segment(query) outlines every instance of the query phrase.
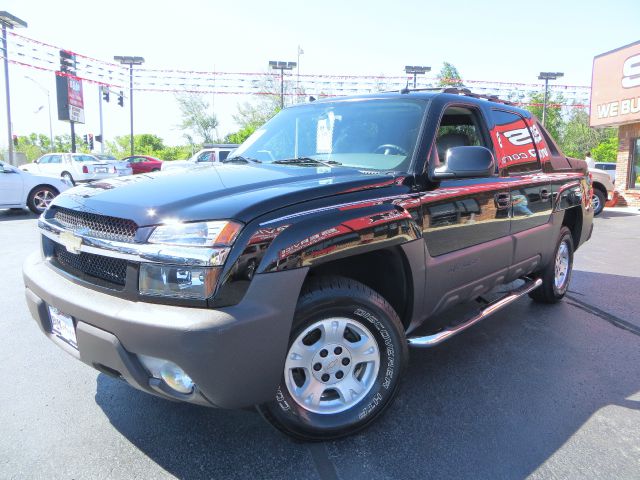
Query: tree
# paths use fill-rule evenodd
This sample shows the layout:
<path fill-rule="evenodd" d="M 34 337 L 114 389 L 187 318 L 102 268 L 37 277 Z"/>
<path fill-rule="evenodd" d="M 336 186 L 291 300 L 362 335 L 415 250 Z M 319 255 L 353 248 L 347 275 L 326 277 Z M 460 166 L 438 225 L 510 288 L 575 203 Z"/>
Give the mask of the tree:
<path fill-rule="evenodd" d="M 50 138 L 46 135 L 35 133 L 31 133 L 24 136 L 18 136 L 18 144 L 15 149 L 18 152 L 24 153 L 28 161 L 32 162 L 34 160 L 45 154 L 50 152 Z M 68 133 L 63 135 L 58 135 L 54 137 L 54 146 L 53 150 L 56 152 L 71 152 L 71 137 Z M 76 151 L 79 153 L 89 153 L 88 145 L 84 142 L 81 136 L 76 135 Z"/>
<path fill-rule="evenodd" d="M 586 110 L 580 109 L 573 109 L 562 127 L 562 137 L 560 143 L 561 148 L 566 155 L 578 158 L 584 158 L 585 154 L 590 151 L 593 153 L 601 144 L 612 145 L 609 139 L 616 138 L 615 145 L 617 150 L 617 130 L 612 128 L 600 129 L 594 129 L 589 126 L 589 116 Z M 606 146 L 598 150 L 599 155 L 609 158 L 610 154 L 606 153 Z"/>
<path fill-rule="evenodd" d="M 198 143 L 214 143 L 217 135 L 216 130 L 218 125 L 218 121 L 214 113 L 209 113 L 209 103 L 204 99 L 202 95 L 190 93 L 175 95 L 182 115 L 182 121 L 179 127 L 185 133 L 185 137 L 191 144 Z"/>
<path fill-rule="evenodd" d="M 462 79 L 456 67 L 452 64 L 448 62 L 444 62 L 442 68 L 437 76 L 438 80 L 438 86 L 443 87 L 454 87 L 458 86 L 460 87 L 464 86 Z"/>
<path fill-rule="evenodd" d="M 157 156 L 158 152 L 162 151 L 166 148 L 161 138 L 152 134 L 136 134 L 134 137 L 134 153 L 141 155 Z M 129 134 L 124 136 L 117 136 L 111 141 L 106 141 L 105 143 L 106 151 L 110 154 L 119 158 L 125 157 L 130 155 L 130 138 Z"/>
<path fill-rule="evenodd" d="M 617 162 L 618 142 L 618 137 L 617 133 L 614 135 L 612 135 L 602 142 L 595 147 L 591 149 L 591 153 L 593 158 L 598 161 L 607 162 Z"/>
<path fill-rule="evenodd" d="M 563 124 L 564 123 L 560 105 L 564 103 L 564 97 L 560 94 L 549 93 L 547 104 L 545 124 L 545 128 L 556 142 L 561 144 Z M 537 117 L 542 122 L 542 117 L 544 97 L 543 92 L 531 94 L 528 101 L 529 105 L 525 106 L 526 109 Z"/>

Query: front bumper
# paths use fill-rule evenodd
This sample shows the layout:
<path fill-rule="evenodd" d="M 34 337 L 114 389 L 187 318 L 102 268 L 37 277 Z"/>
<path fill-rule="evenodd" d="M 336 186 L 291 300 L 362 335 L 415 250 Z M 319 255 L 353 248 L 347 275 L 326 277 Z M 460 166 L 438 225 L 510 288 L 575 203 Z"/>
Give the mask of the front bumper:
<path fill-rule="evenodd" d="M 103 372 L 123 379 L 136 388 L 163 397 L 223 408 L 242 408 L 271 400 L 280 381 L 296 302 L 308 269 L 298 269 L 255 276 L 242 302 L 237 305 L 216 310 L 173 306 L 131 301 L 88 289 L 59 274 L 37 252 L 25 260 L 23 270 L 27 302 L 31 313 L 44 334 L 70 354 Z M 160 381 L 151 377 L 137 358 L 138 353 L 175 362 L 192 378 L 197 387 L 191 395 L 177 394 L 164 387 Z M 75 319 L 78 351 L 52 334 L 47 305 L 53 306 Z"/>

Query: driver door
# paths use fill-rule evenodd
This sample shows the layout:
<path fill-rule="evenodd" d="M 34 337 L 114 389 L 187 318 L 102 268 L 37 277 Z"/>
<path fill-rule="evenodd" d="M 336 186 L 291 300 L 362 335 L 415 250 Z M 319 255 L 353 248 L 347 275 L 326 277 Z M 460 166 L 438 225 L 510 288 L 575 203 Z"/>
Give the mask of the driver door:
<path fill-rule="evenodd" d="M 513 251 L 510 235 L 510 214 L 509 179 L 499 176 L 497 169 L 490 177 L 451 179 L 442 180 L 432 189 L 423 193 L 421 197 L 423 219 L 423 235 L 427 251 L 427 284 L 430 291 L 425 295 L 427 312 L 435 313 L 457 303 L 461 303 L 481 295 L 503 281 L 511 264 Z M 466 104 L 449 104 L 444 107 L 435 139 L 431 149 L 430 162 L 433 167 L 446 163 L 448 149 L 467 146 L 484 146 L 496 155 L 483 112 L 478 106 Z"/>

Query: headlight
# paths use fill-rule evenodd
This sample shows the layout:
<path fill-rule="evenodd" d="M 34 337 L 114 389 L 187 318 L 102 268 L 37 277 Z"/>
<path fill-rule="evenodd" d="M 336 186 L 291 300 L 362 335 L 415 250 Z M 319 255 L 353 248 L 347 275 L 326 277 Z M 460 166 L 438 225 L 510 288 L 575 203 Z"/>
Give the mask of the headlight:
<path fill-rule="evenodd" d="M 209 222 L 177 223 L 173 223 L 156 227 L 148 240 L 149 243 L 156 243 L 183 246 L 202 246 L 225 245 L 231 245 L 235 239 L 241 228 L 240 224 L 228 221 L 211 221 Z"/>
<path fill-rule="evenodd" d="M 211 267 L 200 267 L 165 265 L 145 263 L 140 266 L 139 285 L 139 291 L 142 295 L 204 300 L 210 297 L 214 292 L 221 268 Z"/>

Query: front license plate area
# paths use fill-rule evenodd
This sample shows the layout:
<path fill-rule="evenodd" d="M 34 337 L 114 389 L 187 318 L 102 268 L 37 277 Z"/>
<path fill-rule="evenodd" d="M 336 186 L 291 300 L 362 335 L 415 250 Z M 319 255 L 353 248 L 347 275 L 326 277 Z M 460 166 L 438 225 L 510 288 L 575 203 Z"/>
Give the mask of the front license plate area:
<path fill-rule="evenodd" d="M 53 334 L 73 347 L 77 349 L 78 348 L 75 328 L 73 318 L 54 307 L 50 306 L 48 307 L 51 321 L 52 331 Z"/>

